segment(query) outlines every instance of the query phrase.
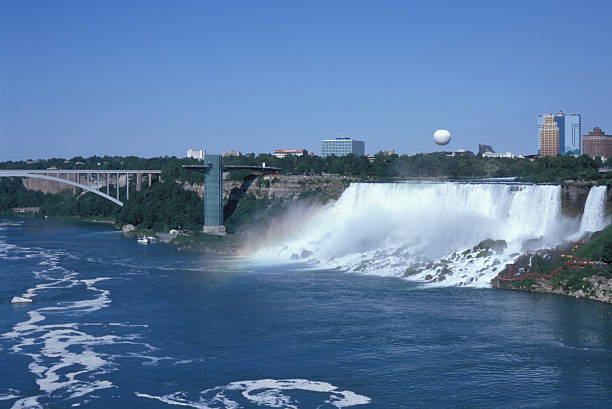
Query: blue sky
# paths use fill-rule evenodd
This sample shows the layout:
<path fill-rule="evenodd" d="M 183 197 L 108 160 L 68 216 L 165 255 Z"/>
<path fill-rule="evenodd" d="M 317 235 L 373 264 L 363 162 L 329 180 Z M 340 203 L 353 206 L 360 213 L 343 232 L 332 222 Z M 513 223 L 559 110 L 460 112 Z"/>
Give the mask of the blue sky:
<path fill-rule="evenodd" d="M 436 128 L 447 128 L 454 134 L 450 148 L 476 150 L 478 142 L 490 144 L 498 151 L 533 153 L 537 148 L 537 113 L 560 111 L 582 113 L 582 134 L 597 126 L 612 134 L 612 1 L 518 1 L 514 2 L 470 1 L 222 1 L 56 1 L 41 2 L 0 0 L 0 160 L 98 155 L 183 156 L 188 148 L 204 148 L 211 153 L 232 149 L 248 152 L 269 152 L 276 148 L 303 148 L 319 152 L 321 139 L 347 134 L 366 141 L 367 153 L 390 148 L 402 153 L 435 151 L 430 137 Z"/>

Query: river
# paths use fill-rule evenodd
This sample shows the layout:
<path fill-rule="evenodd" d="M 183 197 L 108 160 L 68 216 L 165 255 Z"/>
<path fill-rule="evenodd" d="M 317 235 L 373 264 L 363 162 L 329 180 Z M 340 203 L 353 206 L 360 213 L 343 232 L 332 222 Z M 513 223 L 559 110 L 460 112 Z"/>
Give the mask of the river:
<path fill-rule="evenodd" d="M 427 286 L 399 278 L 368 275 L 295 263 L 266 265 L 235 257 L 214 257 L 179 251 L 167 244 L 142 245 L 105 226 L 30 218 L 26 219 L 0 217 L 0 408 L 169 408 L 175 406 L 203 408 L 372 408 L 608 407 L 612 399 L 612 308 L 607 304 L 558 296 L 479 288 Z M 32 304 L 10 304 L 12 296 L 30 296 Z"/>

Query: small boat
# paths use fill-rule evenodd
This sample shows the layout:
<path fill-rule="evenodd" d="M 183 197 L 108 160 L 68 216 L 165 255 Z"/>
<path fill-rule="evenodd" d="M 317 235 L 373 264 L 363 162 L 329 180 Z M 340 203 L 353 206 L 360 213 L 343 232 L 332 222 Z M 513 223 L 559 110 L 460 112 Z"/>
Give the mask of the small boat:
<path fill-rule="evenodd" d="M 146 237 L 149 243 L 153 243 L 157 242 L 157 238 L 153 236 L 148 236 Z"/>
<path fill-rule="evenodd" d="M 149 242 L 149 240 L 147 236 L 138 236 L 137 238 L 137 242 L 139 243 L 148 244 Z"/>
<path fill-rule="evenodd" d="M 32 303 L 32 299 L 18 296 L 14 296 L 11 300 L 11 303 L 14 304 Z"/>

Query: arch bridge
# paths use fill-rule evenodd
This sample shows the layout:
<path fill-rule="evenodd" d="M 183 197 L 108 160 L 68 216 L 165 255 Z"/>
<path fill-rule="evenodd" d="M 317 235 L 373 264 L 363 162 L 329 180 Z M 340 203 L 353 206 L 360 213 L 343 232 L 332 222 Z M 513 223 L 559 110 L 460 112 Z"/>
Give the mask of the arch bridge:
<path fill-rule="evenodd" d="M 55 169 L 33 170 L 17 170 L 0 170 L 0 177 L 34 178 L 52 181 L 73 186 L 74 189 L 79 188 L 91 192 L 115 203 L 120 206 L 125 205 L 120 196 L 120 186 L 125 185 L 125 201 L 129 200 L 129 192 L 130 176 L 136 177 L 136 191 L 141 190 L 143 177 L 148 177 L 148 183 L 151 184 L 153 180 L 153 175 L 160 175 L 162 170 L 99 170 L 83 169 L 75 170 Z M 114 179 L 115 184 L 114 197 L 110 191 L 110 186 Z M 106 186 L 106 194 L 99 189 Z"/>

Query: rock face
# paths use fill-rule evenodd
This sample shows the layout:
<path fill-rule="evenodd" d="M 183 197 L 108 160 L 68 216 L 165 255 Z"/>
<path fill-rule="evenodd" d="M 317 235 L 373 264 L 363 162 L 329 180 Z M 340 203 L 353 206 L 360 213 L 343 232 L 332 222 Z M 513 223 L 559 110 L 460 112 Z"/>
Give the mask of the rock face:
<path fill-rule="evenodd" d="M 592 185 L 590 184 L 583 184 L 574 183 L 570 184 L 566 184 L 562 186 L 561 195 L 561 199 L 562 211 L 565 216 L 574 217 L 581 215 L 584 209 L 585 203 Z"/>
<path fill-rule="evenodd" d="M 252 180 L 249 184 L 242 181 L 223 181 L 223 195 L 224 199 L 229 199 L 239 191 L 244 195 L 252 195 L 257 198 L 271 197 L 287 199 L 293 199 L 305 192 L 319 189 L 326 192 L 333 198 L 338 198 L 351 182 L 352 178 L 336 177 L 304 176 L 291 175 L 266 175 L 264 177 Z M 183 183 L 183 189 L 190 190 L 196 192 L 202 198 L 205 190 L 203 184 L 195 184 Z"/>
<path fill-rule="evenodd" d="M 131 224 L 125 224 L 127 225 L 123 225 L 122 229 L 123 233 L 127 234 L 134 231 L 135 230 L 135 226 Z"/>
<path fill-rule="evenodd" d="M 44 193 L 55 194 L 59 193 L 65 190 L 71 190 L 72 186 L 58 182 L 43 179 L 33 178 L 23 178 L 23 183 L 26 189 L 30 190 L 39 191 Z M 65 175 L 60 175 L 63 177 Z"/>
<path fill-rule="evenodd" d="M 589 296 L 589 298 L 609 303 L 612 303 L 612 279 L 608 279 L 604 277 L 600 276 L 592 276 L 586 279 L 591 285 L 592 291 L 592 295 Z"/>

